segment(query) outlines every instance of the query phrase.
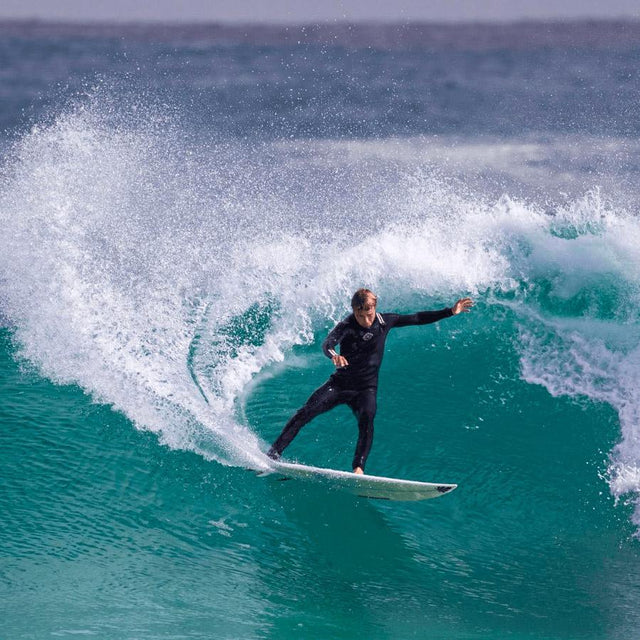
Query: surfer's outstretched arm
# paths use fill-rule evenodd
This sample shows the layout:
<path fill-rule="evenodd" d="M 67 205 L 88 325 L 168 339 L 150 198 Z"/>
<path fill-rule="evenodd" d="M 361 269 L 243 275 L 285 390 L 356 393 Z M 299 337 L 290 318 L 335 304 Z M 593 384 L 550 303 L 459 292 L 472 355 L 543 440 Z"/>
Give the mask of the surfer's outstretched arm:
<path fill-rule="evenodd" d="M 430 324 L 461 313 L 469 312 L 474 302 L 469 298 L 461 298 L 451 307 L 446 307 L 442 309 L 433 311 L 422 311 L 410 314 L 383 314 L 385 321 L 389 324 L 390 328 Z"/>

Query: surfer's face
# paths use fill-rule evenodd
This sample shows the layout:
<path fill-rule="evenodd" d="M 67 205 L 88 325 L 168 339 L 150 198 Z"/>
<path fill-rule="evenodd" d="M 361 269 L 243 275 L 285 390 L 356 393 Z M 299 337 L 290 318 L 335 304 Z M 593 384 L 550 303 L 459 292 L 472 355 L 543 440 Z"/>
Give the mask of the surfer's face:
<path fill-rule="evenodd" d="M 367 300 L 363 305 L 357 308 L 353 308 L 354 315 L 359 325 L 367 329 L 371 327 L 376 317 L 376 304 L 371 300 Z"/>

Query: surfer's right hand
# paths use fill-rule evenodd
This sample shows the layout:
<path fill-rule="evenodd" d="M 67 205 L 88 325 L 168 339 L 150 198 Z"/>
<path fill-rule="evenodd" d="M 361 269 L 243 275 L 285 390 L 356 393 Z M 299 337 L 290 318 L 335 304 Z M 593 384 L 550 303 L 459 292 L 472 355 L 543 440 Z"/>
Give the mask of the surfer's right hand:
<path fill-rule="evenodd" d="M 332 357 L 332 361 L 336 368 L 339 368 L 348 366 L 348 362 L 345 357 L 344 357 L 340 355 L 336 355 Z"/>

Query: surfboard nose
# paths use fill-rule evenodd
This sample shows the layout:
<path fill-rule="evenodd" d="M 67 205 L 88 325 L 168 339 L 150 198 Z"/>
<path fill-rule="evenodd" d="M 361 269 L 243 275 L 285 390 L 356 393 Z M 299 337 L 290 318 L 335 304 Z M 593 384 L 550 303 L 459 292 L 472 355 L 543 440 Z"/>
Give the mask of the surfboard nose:
<path fill-rule="evenodd" d="M 436 488 L 439 493 L 446 493 L 454 489 L 458 485 L 440 485 L 436 487 Z"/>

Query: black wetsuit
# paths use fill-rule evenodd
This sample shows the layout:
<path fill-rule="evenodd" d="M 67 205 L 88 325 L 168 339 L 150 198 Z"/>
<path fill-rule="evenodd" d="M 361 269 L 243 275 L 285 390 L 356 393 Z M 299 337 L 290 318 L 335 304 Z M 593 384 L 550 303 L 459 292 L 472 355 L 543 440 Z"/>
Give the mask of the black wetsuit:
<path fill-rule="evenodd" d="M 364 469 L 373 439 L 373 424 L 376 411 L 376 401 L 379 370 L 382 362 L 386 338 L 392 328 L 405 326 L 429 324 L 453 315 L 451 307 L 436 311 L 427 311 L 404 315 L 377 313 L 371 328 L 365 328 L 359 325 L 353 314 L 344 319 L 329 333 L 322 346 L 325 355 L 332 357 L 337 355 L 333 348 L 340 344 L 340 355 L 346 358 L 348 365 L 338 369 L 331 375 L 328 381 L 313 393 L 302 408 L 293 415 L 267 454 L 276 459 L 297 435 L 301 428 L 317 416 L 341 404 L 346 404 L 352 409 L 358 421 L 359 434 L 352 466 Z"/>

